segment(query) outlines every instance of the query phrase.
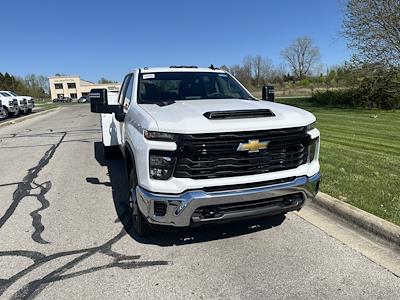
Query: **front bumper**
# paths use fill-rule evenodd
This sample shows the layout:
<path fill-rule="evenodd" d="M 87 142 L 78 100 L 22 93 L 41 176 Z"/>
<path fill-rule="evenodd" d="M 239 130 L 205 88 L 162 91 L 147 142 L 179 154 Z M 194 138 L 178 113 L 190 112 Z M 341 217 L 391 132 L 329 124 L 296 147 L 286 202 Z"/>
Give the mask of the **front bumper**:
<path fill-rule="evenodd" d="M 178 195 L 159 194 L 148 191 L 138 186 L 136 189 L 136 197 L 140 211 L 147 219 L 151 224 L 160 225 L 166 225 L 178 227 L 185 227 L 193 225 L 197 223 L 208 223 L 246 218 L 267 215 L 272 215 L 299 209 L 308 201 L 312 200 L 318 191 L 321 174 L 319 172 L 311 177 L 304 176 L 298 177 L 291 181 L 287 182 L 251 188 L 233 189 L 207 192 L 203 190 L 199 190 L 187 191 Z M 159 207 L 160 203 L 165 209 L 163 215 L 160 215 L 159 210 L 155 211 L 155 204 Z M 228 206 L 232 207 L 229 209 L 216 214 L 211 211 Z M 206 211 L 207 215 L 199 215 L 199 211 Z M 293 195 L 293 201 L 290 199 Z M 210 208 L 210 214 L 207 214 Z"/>

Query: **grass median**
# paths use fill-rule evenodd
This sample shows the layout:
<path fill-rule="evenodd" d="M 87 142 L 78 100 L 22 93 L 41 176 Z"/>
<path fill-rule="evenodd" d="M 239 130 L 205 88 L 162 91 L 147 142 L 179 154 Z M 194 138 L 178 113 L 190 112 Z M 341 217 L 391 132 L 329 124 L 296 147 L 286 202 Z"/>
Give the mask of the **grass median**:
<path fill-rule="evenodd" d="M 322 191 L 357 207 L 394 223 L 400 225 L 400 110 L 389 111 L 326 107 L 314 105 L 309 99 L 279 99 L 278 102 L 289 104 L 303 108 L 315 114 L 317 118 L 316 126 L 321 132 L 321 149 L 320 160 L 323 179 L 321 186 Z"/>
<path fill-rule="evenodd" d="M 65 106 L 78 105 L 86 105 L 81 103 L 76 102 L 62 103 L 44 102 L 37 102 L 35 106 L 35 111 L 40 112 L 38 111 L 43 111 L 48 110 L 54 108 Z"/>

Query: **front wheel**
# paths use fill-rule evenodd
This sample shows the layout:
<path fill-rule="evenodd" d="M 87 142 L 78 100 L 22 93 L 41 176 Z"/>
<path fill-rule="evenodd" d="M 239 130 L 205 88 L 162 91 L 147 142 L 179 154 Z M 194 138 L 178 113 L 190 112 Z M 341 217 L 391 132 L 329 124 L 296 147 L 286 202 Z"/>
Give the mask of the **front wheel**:
<path fill-rule="evenodd" d="M 149 225 L 147 221 L 140 211 L 137 201 L 136 195 L 137 179 L 135 166 L 133 166 L 130 172 L 129 179 L 129 198 L 130 196 L 129 202 L 131 211 L 133 227 L 134 231 L 138 234 L 139 237 L 144 237 L 148 236 L 153 232 Z"/>
<path fill-rule="evenodd" d="M 9 116 L 9 112 L 7 108 L 3 108 L 2 113 L 0 115 L 0 120 L 3 120 L 8 118 Z"/>
<path fill-rule="evenodd" d="M 31 113 L 32 111 L 31 107 L 30 109 L 29 107 L 27 110 L 27 113 Z"/>

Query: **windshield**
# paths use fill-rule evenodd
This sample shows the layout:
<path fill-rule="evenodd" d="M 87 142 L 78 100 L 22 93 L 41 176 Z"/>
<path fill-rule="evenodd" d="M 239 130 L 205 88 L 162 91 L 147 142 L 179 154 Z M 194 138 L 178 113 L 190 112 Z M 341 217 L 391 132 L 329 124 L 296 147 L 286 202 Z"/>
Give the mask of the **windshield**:
<path fill-rule="evenodd" d="M 10 94 L 14 96 L 16 96 L 18 95 L 13 92 L 7 92 Z"/>
<path fill-rule="evenodd" d="M 5 92 L 1 92 L 0 94 L 6 97 L 11 97 L 11 95 Z"/>
<path fill-rule="evenodd" d="M 154 103 L 175 100 L 187 100 L 210 99 L 231 99 L 235 98 L 242 99 L 253 99 L 232 77 L 225 73 L 203 72 L 162 72 L 158 73 L 149 73 L 141 74 L 139 80 L 138 103 Z"/>

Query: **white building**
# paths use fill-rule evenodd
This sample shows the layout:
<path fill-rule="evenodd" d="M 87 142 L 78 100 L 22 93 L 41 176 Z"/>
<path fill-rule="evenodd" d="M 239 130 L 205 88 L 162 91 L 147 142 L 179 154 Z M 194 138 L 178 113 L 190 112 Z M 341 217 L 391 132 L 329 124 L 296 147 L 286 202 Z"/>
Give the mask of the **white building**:
<path fill-rule="evenodd" d="M 75 99 L 85 96 L 89 93 L 91 89 L 98 88 L 105 88 L 109 90 L 119 90 L 121 86 L 119 83 L 98 84 L 85 80 L 81 79 L 80 76 L 52 76 L 54 77 L 49 77 L 49 81 L 51 96 L 52 99 L 56 98 L 69 97 Z"/>

